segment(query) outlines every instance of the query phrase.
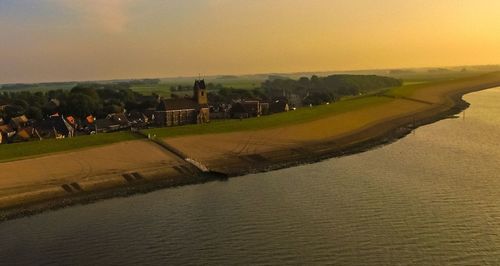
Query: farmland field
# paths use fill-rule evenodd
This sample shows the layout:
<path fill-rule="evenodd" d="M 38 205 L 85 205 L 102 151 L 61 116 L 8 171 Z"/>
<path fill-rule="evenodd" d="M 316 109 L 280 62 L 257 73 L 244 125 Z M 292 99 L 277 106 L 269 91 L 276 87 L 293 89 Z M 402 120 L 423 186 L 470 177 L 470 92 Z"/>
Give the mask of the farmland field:
<path fill-rule="evenodd" d="M 56 90 L 63 89 L 61 90 L 69 89 L 73 88 L 77 83 L 56 83 L 52 84 L 30 84 L 21 88 L 9 88 L 8 86 L 4 85 L 0 85 L 0 92 L 6 91 L 9 92 L 30 91 L 33 92 L 44 92 L 52 90 Z"/>
<path fill-rule="evenodd" d="M 130 89 L 141 94 L 146 95 L 150 95 L 154 93 L 167 98 L 171 96 L 170 84 L 160 83 L 158 84 L 148 84 L 134 85 L 130 87 Z"/>

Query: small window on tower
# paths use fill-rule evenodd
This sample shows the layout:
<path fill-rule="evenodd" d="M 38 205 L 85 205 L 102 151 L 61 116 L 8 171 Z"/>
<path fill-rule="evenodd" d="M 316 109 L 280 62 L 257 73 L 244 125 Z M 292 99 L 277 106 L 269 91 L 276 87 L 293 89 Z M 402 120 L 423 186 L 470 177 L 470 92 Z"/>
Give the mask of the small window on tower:
<path fill-rule="evenodd" d="M 201 91 L 201 96 L 204 96 L 204 91 Z"/>

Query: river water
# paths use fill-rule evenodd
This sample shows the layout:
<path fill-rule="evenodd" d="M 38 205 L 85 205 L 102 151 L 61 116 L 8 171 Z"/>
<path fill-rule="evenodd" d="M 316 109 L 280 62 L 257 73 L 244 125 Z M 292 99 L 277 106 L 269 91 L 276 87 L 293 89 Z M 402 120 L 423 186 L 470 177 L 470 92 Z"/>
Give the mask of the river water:
<path fill-rule="evenodd" d="M 415 264 L 419 265 L 440 264 L 472 265 L 477 264 L 500 264 L 500 88 L 465 95 L 465 99 L 473 105 L 457 118 L 444 120 L 421 128 L 395 143 L 364 153 L 282 170 L 245 176 L 231 180 L 158 191 L 143 195 L 107 200 L 93 204 L 73 207 L 0 223 L 0 265 L 21 264 L 60 264 L 83 265 L 124 264 L 344 264 Z"/>

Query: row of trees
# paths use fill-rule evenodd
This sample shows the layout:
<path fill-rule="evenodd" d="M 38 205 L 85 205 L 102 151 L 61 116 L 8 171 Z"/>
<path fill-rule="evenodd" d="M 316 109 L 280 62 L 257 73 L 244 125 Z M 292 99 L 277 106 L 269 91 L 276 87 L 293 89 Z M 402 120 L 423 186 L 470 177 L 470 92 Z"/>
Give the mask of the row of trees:
<path fill-rule="evenodd" d="M 274 79 L 269 79 L 262 83 L 263 92 L 270 97 L 274 97 L 295 95 L 301 98 L 304 104 L 320 104 L 326 102 L 333 102 L 344 96 L 352 96 L 371 92 L 389 87 L 401 86 L 402 82 L 400 80 L 388 77 L 372 75 L 333 75 L 325 77 L 319 77 L 314 75 L 310 78 L 304 76 L 297 80 L 280 78 Z"/>
<path fill-rule="evenodd" d="M 143 109 L 153 107 L 157 104 L 153 97 L 145 97 L 131 90 L 129 83 L 121 83 L 101 84 L 86 83 L 77 85 L 69 90 L 52 90 L 45 92 L 31 92 L 27 91 L 15 92 L 4 92 L 0 94 L 0 106 L 2 103 L 7 105 L 0 114 L 3 117 L 7 120 L 13 117 L 25 114 L 30 118 L 39 120 L 49 115 L 56 113 L 61 113 L 65 115 L 72 115 L 79 118 L 83 118 L 89 115 L 93 115 L 99 117 L 104 117 L 110 113 L 122 112 L 125 109 Z"/>
<path fill-rule="evenodd" d="M 1 89 L 12 90 L 27 90 L 37 88 L 53 88 L 54 90 L 60 88 L 70 88 L 80 83 L 76 82 L 46 82 L 44 83 L 36 83 L 32 84 L 20 83 L 5 84 L 1 85 Z M 135 79 L 133 80 L 124 81 L 108 82 L 111 83 L 119 83 L 133 85 L 154 85 L 160 83 L 160 79 Z M 83 82 L 84 85 L 87 82 Z"/>

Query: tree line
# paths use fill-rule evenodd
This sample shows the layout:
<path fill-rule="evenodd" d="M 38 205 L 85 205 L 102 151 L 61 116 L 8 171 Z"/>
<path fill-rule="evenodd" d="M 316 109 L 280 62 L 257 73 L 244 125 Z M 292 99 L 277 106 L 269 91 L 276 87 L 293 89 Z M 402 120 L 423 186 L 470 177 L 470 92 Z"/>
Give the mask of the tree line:
<path fill-rule="evenodd" d="M 78 118 L 84 118 L 90 114 L 99 118 L 104 117 L 110 113 L 114 113 L 121 112 L 125 109 L 129 110 L 155 107 L 156 103 L 152 97 L 147 98 L 138 93 L 131 90 L 129 83 L 113 83 L 107 84 L 87 83 L 83 83 L 75 86 L 69 90 L 62 89 L 39 92 L 22 91 L 18 92 L 6 91 L 0 94 L 0 105 L 5 105 L 0 112 L 0 116 L 8 120 L 13 117 L 25 115 L 29 118 L 39 120 L 55 113 L 74 116 Z"/>
<path fill-rule="evenodd" d="M 313 105 L 336 101 L 345 96 L 354 96 L 379 90 L 384 88 L 402 86 L 402 81 L 393 78 L 373 75 L 332 75 L 325 77 L 319 77 L 314 75 L 310 78 L 306 77 L 302 77 L 297 80 L 281 78 L 269 79 L 264 82 L 261 87 L 265 94 L 271 97 L 286 97 L 294 94 L 302 99 L 302 103 L 307 105 L 314 104 Z"/>

